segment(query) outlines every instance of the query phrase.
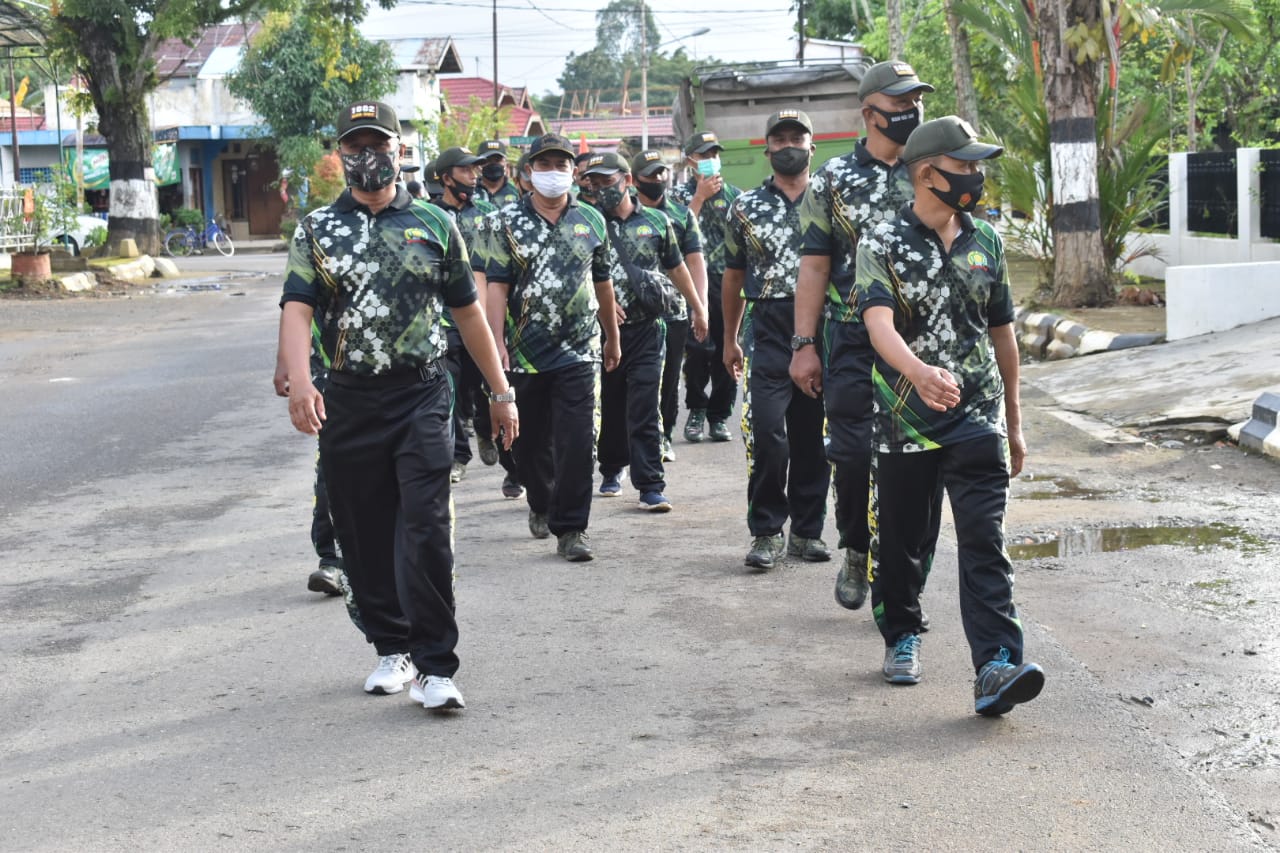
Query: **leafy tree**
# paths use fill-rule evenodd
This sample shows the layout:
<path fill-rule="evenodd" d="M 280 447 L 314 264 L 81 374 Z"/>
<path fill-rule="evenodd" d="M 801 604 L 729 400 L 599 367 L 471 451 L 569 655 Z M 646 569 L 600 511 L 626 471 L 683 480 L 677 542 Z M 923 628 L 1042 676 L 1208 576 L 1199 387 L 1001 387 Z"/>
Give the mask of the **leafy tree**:
<path fill-rule="evenodd" d="M 299 13 L 276 12 L 267 15 L 261 28 L 245 48 L 238 69 L 227 78 L 228 91 L 247 102 L 265 122 L 264 135 L 270 138 L 282 167 L 306 178 L 323 155 L 322 140 L 343 106 L 361 98 L 379 99 L 395 88 L 397 71 L 389 46 L 368 41 L 357 32 L 338 45 L 337 53 L 330 55 L 327 34 L 331 29 L 312 16 Z"/>
<path fill-rule="evenodd" d="M 428 160 L 433 159 L 442 151 L 454 147 L 464 147 L 474 151 L 483 141 L 504 136 L 511 113 L 511 106 L 498 107 L 474 94 L 466 107 L 461 107 L 441 119 L 415 120 L 414 123 L 424 141 L 424 154 Z"/>
<path fill-rule="evenodd" d="M 106 139 L 110 158 L 111 198 L 108 245 L 114 248 L 122 238 L 134 238 L 142 251 L 159 251 L 157 207 L 153 186 L 146 176 L 151 165 L 152 138 L 146 97 L 160 85 L 156 72 L 156 51 L 163 40 L 173 38 L 192 40 L 211 26 L 284 7 L 283 0 L 58 0 L 42 21 L 42 27 L 62 66 L 75 68 L 86 80 L 99 120 L 98 130 Z M 325 38 L 331 46 L 342 43 L 365 14 L 365 0 L 306 0 L 306 14 L 332 24 Z M 395 0 L 378 0 L 388 6 Z"/>

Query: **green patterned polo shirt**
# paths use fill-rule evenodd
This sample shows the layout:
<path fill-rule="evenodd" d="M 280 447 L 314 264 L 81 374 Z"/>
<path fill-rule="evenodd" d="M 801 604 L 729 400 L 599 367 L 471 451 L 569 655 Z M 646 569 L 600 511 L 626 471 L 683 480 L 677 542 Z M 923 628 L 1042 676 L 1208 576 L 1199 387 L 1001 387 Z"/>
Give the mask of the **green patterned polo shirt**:
<path fill-rule="evenodd" d="M 727 267 L 746 271 L 742 294 L 748 300 L 786 299 L 794 297 L 800 262 L 800 208 L 804 194 L 794 203 L 778 188 L 771 177 L 760 187 L 743 193 L 731 204 L 725 242 Z"/>
<path fill-rule="evenodd" d="M 741 190 L 725 182 L 719 192 L 706 201 L 697 217 L 703 240 L 703 250 L 708 276 L 712 284 L 719 282 L 725 270 L 725 256 L 724 245 L 729 205 L 741 194 Z M 696 179 L 690 179 L 687 183 L 673 188 L 670 192 L 677 203 L 689 207 L 697 187 Z"/>

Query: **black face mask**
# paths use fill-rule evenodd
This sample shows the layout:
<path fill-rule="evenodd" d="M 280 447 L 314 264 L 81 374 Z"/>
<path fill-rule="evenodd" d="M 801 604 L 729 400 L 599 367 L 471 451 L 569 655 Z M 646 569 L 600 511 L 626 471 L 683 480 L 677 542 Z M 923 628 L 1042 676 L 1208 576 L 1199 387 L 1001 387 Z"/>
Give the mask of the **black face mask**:
<path fill-rule="evenodd" d="M 639 193 L 651 200 L 657 202 L 661 202 L 665 196 L 666 186 L 664 183 L 654 183 L 637 181 L 635 185 Z"/>
<path fill-rule="evenodd" d="M 619 183 L 600 188 L 597 194 L 600 204 L 603 209 L 607 211 L 613 211 L 619 206 L 627 194 L 627 186 L 623 183 Z"/>
<path fill-rule="evenodd" d="M 458 200 L 461 206 L 465 207 L 471 203 L 478 188 L 473 184 L 460 184 L 451 179 L 451 183 L 447 187 Z"/>
<path fill-rule="evenodd" d="M 896 112 L 890 112 L 882 110 L 874 106 L 867 105 L 875 112 L 887 120 L 887 126 L 883 128 L 878 128 L 883 135 L 897 144 L 904 145 L 912 131 L 920 124 L 920 110 L 917 106 L 908 110 Z"/>
<path fill-rule="evenodd" d="M 809 148 L 787 147 L 770 153 L 770 158 L 773 170 L 784 176 L 792 176 L 797 175 L 807 170 L 812 155 Z"/>
<path fill-rule="evenodd" d="M 398 154 L 394 151 L 379 152 L 367 147 L 356 154 L 341 153 L 340 157 L 346 181 L 350 187 L 364 191 L 375 192 L 386 188 L 394 182 L 398 173 Z"/>
<path fill-rule="evenodd" d="M 933 166 L 934 171 L 947 179 L 950 188 L 946 192 L 930 186 L 931 191 L 946 204 L 957 211 L 972 212 L 976 207 L 983 193 L 984 181 L 984 173 L 980 171 L 970 174 L 952 173 Z"/>
<path fill-rule="evenodd" d="M 489 163 L 482 166 L 482 174 L 484 179 L 491 182 L 496 182 L 502 180 L 506 175 L 506 168 L 504 164 L 500 163 Z"/>
<path fill-rule="evenodd" d="M 595 206 L 598 202 L 597 194 L 588 186 L 579 185 L 578 200 L 585 203 Z"/>

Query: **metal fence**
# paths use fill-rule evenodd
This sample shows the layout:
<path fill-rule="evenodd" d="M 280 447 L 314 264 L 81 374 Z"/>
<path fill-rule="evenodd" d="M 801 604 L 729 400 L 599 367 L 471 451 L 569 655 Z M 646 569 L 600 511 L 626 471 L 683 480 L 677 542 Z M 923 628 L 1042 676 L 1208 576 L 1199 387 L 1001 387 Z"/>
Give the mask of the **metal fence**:
<path fill-rule="evenodd" d="M 1259 208 L 1260 236 L 1271 239 L 1280 238 L 1280 150 L 1273 149 L 1259 151 L 1259 190 Z"/>
<path fill-rule="evenodd" d="M 11 252 L 32 248 L 35 242 L 32 221 L 24 216 L 24 194 L 27 189 L 20 187 L 0 187 L 0 251 Z"/>
<path fill-rule="evenodd" d="M 1236 236 L 1238 223 L 1236 164 L 1236 156 L 1234 152 L 1197 152 L 1187 154 L 1187 229 L 1193 232 Z"/>

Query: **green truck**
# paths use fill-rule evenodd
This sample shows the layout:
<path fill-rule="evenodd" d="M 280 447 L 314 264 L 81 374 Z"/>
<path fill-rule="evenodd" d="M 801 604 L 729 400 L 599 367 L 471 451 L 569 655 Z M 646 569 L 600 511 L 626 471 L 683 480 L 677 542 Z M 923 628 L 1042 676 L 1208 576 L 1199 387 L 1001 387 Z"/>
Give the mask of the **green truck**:
<path fill-rule="evenodd" d="M 721 154 L 722 173 L 728 182 L 744 189 L 756 186 L 771 173 L 763 152 L 765 122 L 769 115 L 783 108 L 802 109 L 812 119 L 816 149 L 812 167 L 816 168 L 831 157 L 849 152 L 864 130 L 857 91 L 864 72 L 872 63 L 870 57 L 860 54 L 832 60 L 786 61 L 698 67 L 683 83 L 673 106 L 675 133 L 682 141 L 697 131 L 714 130 L 725 149 Z"/>

